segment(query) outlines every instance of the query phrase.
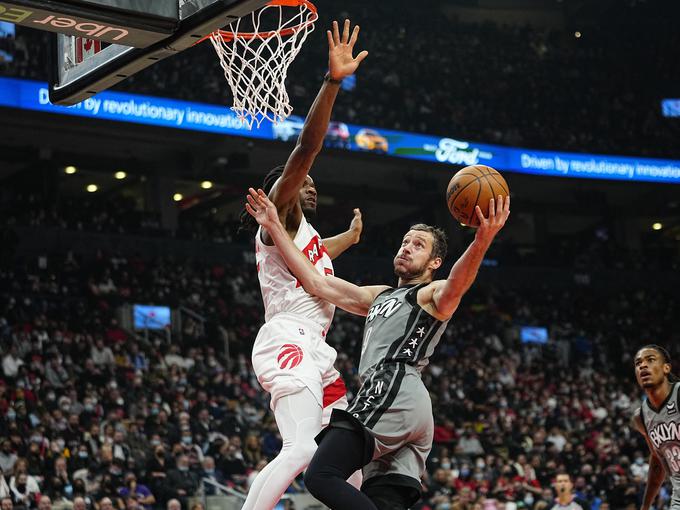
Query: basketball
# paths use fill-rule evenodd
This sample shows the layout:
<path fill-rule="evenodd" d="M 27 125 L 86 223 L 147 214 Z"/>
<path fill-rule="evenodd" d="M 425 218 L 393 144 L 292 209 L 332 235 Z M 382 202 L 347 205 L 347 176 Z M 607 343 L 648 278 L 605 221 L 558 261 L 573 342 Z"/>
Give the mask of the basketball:
<path fill-rule="evenodd" d="M 447 188 L 447 206 L 453 217 L 459 222 L 465 225 L 475 227 L 479 225 L 479 220 L 475 212 L 475 206 L 479 205 L 484 216 L 488 216 L 489 203 L 490 199 L 501 195 L 506 198 L 509 194 L 509 188 L 505 180 L 498 171 L 488 166 L 482 165 L 474 165 L 463 168 L 452 177 Z"/>

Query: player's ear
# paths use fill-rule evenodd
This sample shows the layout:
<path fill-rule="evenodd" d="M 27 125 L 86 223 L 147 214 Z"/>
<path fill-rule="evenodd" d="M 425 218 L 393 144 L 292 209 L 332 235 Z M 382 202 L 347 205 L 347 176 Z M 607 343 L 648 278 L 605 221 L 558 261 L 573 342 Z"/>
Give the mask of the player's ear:
<path fill-rule="evenodd" d="M 435 257 L 435 258 L 431 260 L 429 264 L 429 268 L 433 271 L 437 270 L 442 264 L 442 262 L 443 262 L 441 257 Z"/>
<path fill-rule="evenodd" d="M 665 375 L 668 376 L 670 375 L 671 371 L 671 364 L 669 363 L 665 363 L 664 366 L 663 370 Z"/>

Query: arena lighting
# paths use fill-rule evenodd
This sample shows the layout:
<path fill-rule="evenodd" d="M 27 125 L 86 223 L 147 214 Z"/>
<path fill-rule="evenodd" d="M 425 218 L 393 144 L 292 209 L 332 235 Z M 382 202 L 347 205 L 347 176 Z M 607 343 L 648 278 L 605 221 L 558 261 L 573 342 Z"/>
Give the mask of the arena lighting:
<path fill-rule="evenodd" d="M 122 171 L 117 171 L 114 175 L 115 179 L 120 180 L 122 180 L 126 178 L 127 176 L 126 172 Z"/>
<path fill-rule="evenodd" d="M 662 223 L 658 222 L 656 222 L 652 225 L 652 229 L 656 231 L 658 231 L 662 229 L 663 227 Z"/>
<path fill-rule="evenodd" d="M 69 175 L 75 174 L 77 170 L 75 166 L 66 166 L 64 170 L 65 173 Z"/>
<path fill-rule="evenodd" d="M 213 183 L 210 181 L 202 181 L 200 185 L 202 189 L 210 189 L 213 187 Z"/>
<path fill-rule="evenodd" d="M 183 199 L 183 195 L 180 193 L 175 193 L 173 196 L 173 200 L 176 202 L 178 202 L 182 200 Z"/>
<path fill-rule="evenodd" d="M 574 34 L 575 37 L 577 38 L 581 38 L 582 34 L 580 31 L 576 31 Z"/>
<path fill-rule="evenodd" d="M 98 186 L 95 184 L 89 184 L 88 186 L 87 184 L 86 190 L 87 192 L 92 193 L 96 192 L 98 190 Z"/>

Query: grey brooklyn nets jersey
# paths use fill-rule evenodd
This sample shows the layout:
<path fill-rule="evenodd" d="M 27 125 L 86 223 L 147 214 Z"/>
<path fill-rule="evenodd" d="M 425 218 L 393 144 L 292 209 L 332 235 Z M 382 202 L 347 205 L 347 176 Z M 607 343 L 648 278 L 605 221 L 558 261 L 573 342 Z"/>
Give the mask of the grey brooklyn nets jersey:
<path fill-rule="evenodd" d="M 381 362 L 403 362 L 421 369 L 427 364 L 448 322 L 442 322 L 425 312 L 417 303 L 417 291 L 425 285 L 421 284 L 416 286 L 406 286 L 388 290 L 380 294 L 372 304 L 366 319 L 359 371 L 362 376 L 369 370 Z"/>
<path fill-rule="evenodd" d="M 641 407 L 641 416 L 644 427 L 658 457 L 664 460 L 673 488 L 673 494 L 671 506 L 672 510 L 680 510 L 680 397 L 680 383 L 674 383 L 669 396 L 659 409 L 653 409 L 647 399 Z"/>
<path fill-rule="evenodd" d="M 384 291 L 374 300 L 366 319 L 360 365 L 359 369 L 363 384 L 347 411 L 356 420 L 368 431 L 374 440 L 373 451 L 368 454 L 371 461 L 364 469 L 365 484 L 371 481 L 388 480 L 420 490 L 420 478 L 425 467 L 425 462 L 432 446 L 433 421 L 430 397 L 420 377 L 420 371 L 425 366 L 439 341 L 448 321 L 440 321 L 429 314 L 417 304 L 417 292 L 424 284 L 414 286 L 405 286 Z"/>

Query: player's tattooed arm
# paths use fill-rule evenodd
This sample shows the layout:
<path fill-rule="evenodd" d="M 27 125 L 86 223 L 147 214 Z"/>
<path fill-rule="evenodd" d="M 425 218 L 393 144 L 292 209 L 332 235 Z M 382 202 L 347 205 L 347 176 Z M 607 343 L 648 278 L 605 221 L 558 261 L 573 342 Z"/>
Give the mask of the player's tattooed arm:
<path fill-rule="evenodd" d="M 287 160 L 282 175 L 270 192 L 270 197 L 279 210 L 283 223 L 293 207 L 299 216 L 303 213 L 297 206 L 298 194 L 317 155 L 321 151 L 328 128 L 332 110 L 339 88 L 337 84 L 325 80 L 312 106 L 309 111 L 295 148 Z M 355 58 L 352 53 L 359 34 L 358 24 L 352 31 L 350 21 L 346 19 L 341 35 L 337 21 L 333 22 L 332 30 L 327 31 L 329 50 L 329 73 L 332 80 L 339 81 L 353 74 L 369 53 L 363 50 Z"/>
<path fill-rule="evenodd" d="M 323 240 L 323 244 L 325 245 L 331 259 L 335 259 L 347 250 L 351 246 L 358 243 L 363 229 L 362 215 L 359 209 L 355 208 L 353 212 L 353 217 L 348 230 L 340 234 Z"/>
<path fill-rule="evenodd" d="M 489 207 L 489 218 L 484 217 L 479 206 L 476 206 L 476 213 L 479 219 L 480 223 L 473 241 L 453 266 L 447 279 L 434 282 L 429 287 L 433 290 L 432 301 L 435 310 L 434 315 L 441 319 L 447 319 L 451 317 L 457 308 L 462 297 L 472 284 L 476 278 L 479 268 L 486 253 L 497 233 L 503 228 L 510 214 L 510 196 L 505 201 L 500 194 L 496 201 L 492 198 Z"/>
<path fill-rule="evenodd" d="M 275 206 L 261 189 L 257 191 L 250 187 L 247 197 L 246 209 L 269 234 L 276 245 L 287 266 L 298 279 L 306 292 L 325 300 L 351 313 L 363 316 L 367 315 L 368 311 L 376 296 L 388 288 L 387 286 L 358 286 L 332 275 L 323 276 L 317 271 L 310 261 L 295 245 L 282 224 Z"/>
<path fill-rule="evenodd" d="M 656 454 L 645 429 L 641 416 L 641 410 L 639 407 L 633 414 L 631 421 L 633 426 L 645 439 L 650 452 L 648 477 L 641 510 L 647 510 L 651 508 L 666 477 L 665 468 L 662 461 Z"/>

